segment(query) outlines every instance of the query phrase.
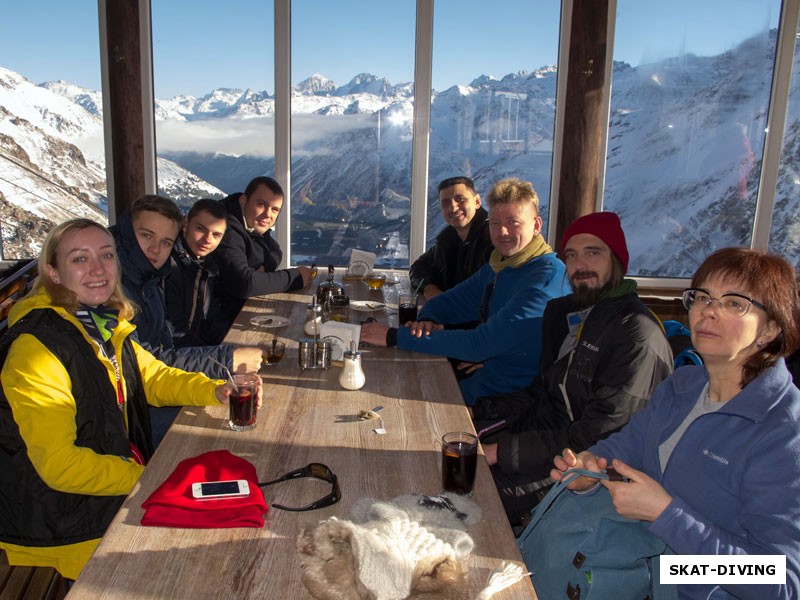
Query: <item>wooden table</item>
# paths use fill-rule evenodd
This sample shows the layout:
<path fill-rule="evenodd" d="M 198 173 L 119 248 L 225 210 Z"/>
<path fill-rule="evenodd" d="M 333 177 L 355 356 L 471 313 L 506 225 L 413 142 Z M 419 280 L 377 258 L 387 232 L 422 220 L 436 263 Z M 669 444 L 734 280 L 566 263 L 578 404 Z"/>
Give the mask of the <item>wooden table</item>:
<path fill-rule="evenodd" d="M 254 430 L 236 433 L 228 428 L 228 407 L 186 408 L 177 419 L 68 596 L 69 600 L 113 598 L 118 599 L 218 599 L 311 598 L 302 582 L 296 542 L 299 532 L 333 516 L 349 520 L 351 504 L 363 496 L 386 499 L 413 492 L 436 494 L 441 491 L 440 436 L 452 430 L 474 431 L 450 367 L 446 359 L 384 348 L 363 348 L 364 388 L 354 392 L 343 391 L 338 384 L 339 368 L 299 371 L 296 350 L 311 292 L 252 298 L 243 308 L 226 341 L 239 344 L 256 344 L 275 334 L 287 342 L 287 352 L 281 364 L 262 368 L 265 398 Z M 182 460 L 211 450 L 224 448 L 253 462 L 261 480 L 271 479 L 312 462 L 326 463 L 338 476 L 343 498 L 337 505 L 309 512 L 268 511 L 265 528 L 211 529 L 177 529 L 140 526 L 142 503 Z M 479 458 L 474 498 L 482 510 L 482 520 L 468 530 L 476 543 L 469 562 L 469 581 L 474 594 L 485 586 L 489 572 L 503 560 L 522 561 L 485 461 Z M 267 502 L 303 506 L 329 492 L 330 484 L 312 479 L 302 479 L 266 488 Z M 376 293 L 358 282 L 344 286 L 349 296 L 396 302 L 397 289 L 408 285 L 407 279 Z M 277 314 L 291 318 L 291 324 L 281 329 L 254 329 L 249 322 L 254 315 Z M 497 599 L 536 598 L 529 578 L 496 595 Z M 358 411 L 381 405 L 386 435 L 374 433 L 375 422 L 357 420 Z M 380 320 L 396 321 L 394 310 L 371 313 Z M 352 311 L 351 320 L 356 321 L 369 315 Z"/>

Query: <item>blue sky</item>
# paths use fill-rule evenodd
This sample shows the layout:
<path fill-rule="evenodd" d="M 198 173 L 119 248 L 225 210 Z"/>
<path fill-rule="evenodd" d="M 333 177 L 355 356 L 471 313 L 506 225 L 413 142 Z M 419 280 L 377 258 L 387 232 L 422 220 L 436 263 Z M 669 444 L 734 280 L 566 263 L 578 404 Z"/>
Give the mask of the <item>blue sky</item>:
<path fill-rule="evenodd" d="M 179 94 L 202 95 L 218 87 L 251 88 L 273 92 L 273 2 L 252 0 L 152 0 L 156 96 L 163 99 Z M 362 71 L 384 76 L 394 83 L 413 80 L 414 0 L 293 0 L 293 83 L 319 72 L 341 85 Z M 502 75 L 557 63 L 559 2 L 555 0 L 498 0 L 492 3 L 475 0 L 435 0 L 434 89 L 442 90 L 456 83 L 465 84 L 481 74 Z M 720 54 L 750 36 L 778 24 L 780 0 L 618 0 L 618 23 L 615 58 L 635 65 L 689 52 L 702 55 Z M 94 89 L 100 88 L 97 0 L 30 0 L 4 2 L 0 24 L 0 66 L 15 70 L 36 83 L 61 78 Z"/>

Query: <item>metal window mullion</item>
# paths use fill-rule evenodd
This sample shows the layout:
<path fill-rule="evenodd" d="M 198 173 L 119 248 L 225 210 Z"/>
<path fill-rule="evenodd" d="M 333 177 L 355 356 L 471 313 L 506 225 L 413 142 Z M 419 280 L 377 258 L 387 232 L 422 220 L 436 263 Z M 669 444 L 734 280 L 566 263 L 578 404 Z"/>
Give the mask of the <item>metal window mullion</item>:
<path fill-rule="evenodd" d="M 775 202 L 782 149 L 784 144 L 784 137 L 796 43 L 800 10 L 800 0 L 783 0 L 776 49 L 776 53 L 767 119 L 767 126 L 754 222 L 751 247 L 765 250 L 768 248 Z"/>
<path fill-rule="evenodd" d="M 140 51 L 143 137 L 144 153 L 144 174 L 145 194 L 157 194 L 157 160 L 155 127 L 153 62 L 152 35 L 151 0 L 139 0 L 140 42 Z"/>
<path fill-rule="evenodd" d="M 274 130 L 275 178 L 282 186 L 285 194 L 283 206 L 275 227 L 275 238 L 283 250 L 283 258 L 280 267 L 285 268 L 292 264 L 290 225 L 291 211 L 291 179 L 290 175 L 291 165 L 291 0 L 274 0 L 274 51 L 275 95 Z"/>
<path fill-rule="evenodd" d="M 109 70 L 108 42 L 106 0 L 98 0 L 98 15 L 101 69 L 101 83 L 104 139 L 106 186 L 107 213 L 109 225 L 116 223 L 116 208 L 114 200 L 115 192 L 115 184 L 113 166 L 113 149 L 111 119 Z"/>
<path fill-rule="evenodd" d="M 551 177 L 550 200 L 548 208 L 548 222 L 547 239 L 553 242 L 556 238 L 557 232 L 557 216 L 559 208 L 560 178 L 560 172 L 563 150 L 563 133 L 565 121 L 566 107 L 561 100 L 566 96 L 569 56 L 571 24 L 573 0 L 562 0 L 561 6 L 559 45 L 556 90 L 556 106 L 553 136 L 553 154 L 551 168 Z"/>
<path fill-rule="evenodd" d="M 600 157 L 600 163 L 598 171 L 598 183 L 595 210 L 601 212 L 603 208 L 608 151 L 607 147 L 610 124 L 610 112 L 613 78 L 613 60 L 615 35 L 617 0 L 608 0 L 607 37 L 604 71 L 603 112 L 606 118 L 606 126 L 602 128 L 602 145 L 603 151 Z"/>
<path fill-rule="evenodd" d="M 416 0 L 415 70 L 414 81 L 414 108 L 412 154 L 412 182 L 411 217 L 409 243 L 409 262 L 412 262 L 425 251 L 427 220 L 427 200 L 432 82 L 432 60 L 434 0 Z"/>

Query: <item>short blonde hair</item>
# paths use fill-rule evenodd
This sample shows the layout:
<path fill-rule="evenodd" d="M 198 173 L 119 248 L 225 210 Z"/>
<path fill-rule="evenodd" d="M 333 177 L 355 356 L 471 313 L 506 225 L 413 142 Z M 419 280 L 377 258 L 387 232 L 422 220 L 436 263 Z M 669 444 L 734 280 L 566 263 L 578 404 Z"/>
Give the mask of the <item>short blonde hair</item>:
<path fill-rule="evenodd" d="M 43 245 L 38 261 L 38 276 L 33 289 L 33 294 L 43 288 L 48 294 L 55 305 L 64 308 L 74 315 L 80 306 L 77 295 L 63 285 L 55 283 L 47 274 L 46 266 L 58 268 L 58 247 L 65 236 L 74 231 L 79 231 L 93 227 L 101 230 L 109 237 L 116 253 L 116 247 L 113 237 L 107 228 L 96 222 L 86 218 L 78 218 L 63 222 L 50 231 Z M 123 290 L 121 283 L 121 267 L 117 256 L 117 273 L 113 292 L 107 304 L 118 310 L 120 318 L 131 319 L 134 315 L 134 306 Z"/>
<path fill-rule="evenodd" d="M 489 207 L 499 204 L 508 204 L 512 203 L 521 204 L 532 204 L 536 215 L 539 216 L 539 199 L 538 195 L 530 182 L 524 181 L 518 178 L 506 178 L 495 183 L 488 195 L 486 199 Z"/>

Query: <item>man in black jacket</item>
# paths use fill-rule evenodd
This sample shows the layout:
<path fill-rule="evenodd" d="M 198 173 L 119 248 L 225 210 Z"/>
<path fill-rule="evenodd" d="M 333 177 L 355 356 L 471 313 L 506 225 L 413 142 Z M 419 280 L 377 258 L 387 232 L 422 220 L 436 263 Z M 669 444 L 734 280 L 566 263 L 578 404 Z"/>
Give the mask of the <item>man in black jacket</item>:
<path fill-rule="evenodd" d="M 544 312 L 540 374 L 530 386 L 514 393 L 479 399 L 472 411 L 478 429 L 504 421 L 508 428 L 491 437 L 483 447 L 511 524 L 521 526 L 539 499 L 539 492 L 548 485 L 554 457 L 567 447 L 580 451 L 620 429 L 634 413 L 645 405 L 657 384 L 671 373 L 673 361 L 668 341 L 658 320 L 643 304 L 636 293 L 636 281 L 624 278 L 628 263 L 628 252 L 619 219 L 615 213 L 601 212 L 580 217 L 568 227 L 564 235 L 562 250 L 573 293 L 549 302 Z"/>
<path fill-rule="evenodd" d="M 260 295 L 297 290 L 307 287 L 311 281 L 311 268 L 302 266 L 297 268 L 277 269 L 283 256 L 280 246 L 271 236 L 270 231 L 275 223 L 283 205 L 284 193 L 279 183 L 271 177 L 259 176 L 250 182 L 243 193 L 229 196 L 222 201 L 228 213 L 226 232 L 216 252 L 215 258 L 220 268 L 219 285 L 215 285 L 214 294 L 217 301 L 215 313 L 208 318 L 230 326 L 247 298 Z"/>
<path fill-rule="evenodd" d="M 174 329 L 173 338 L 176 347 L 220 344 L 228 332 L 223 324 L 209 320 L 213 285 L 219 271 L 214 252 L 221 242 L 227 227 L 227 212 L 221 202 L 211 199 L 201 199 L 192 206 L 172 249 L 170 273 L 166 280 L 165 292 L 167 317 Z"/>
<path fill-rule="evenodd" d="M 422 283 L 421 289 L 426 299 L 430 299 L 464 281 L 487 262 L 493 248 L 488 225 L 488 213 L 481 205 L 480 195 L 476 193 L 473 181 L 468 177 L 461 176 L 444 179 L 438 187 L 441 211 L 448 226 L 439 233 L 433 246 L 423 254 L 411 265 L 409 274 L 412 288 L 416 289 Z"/>

